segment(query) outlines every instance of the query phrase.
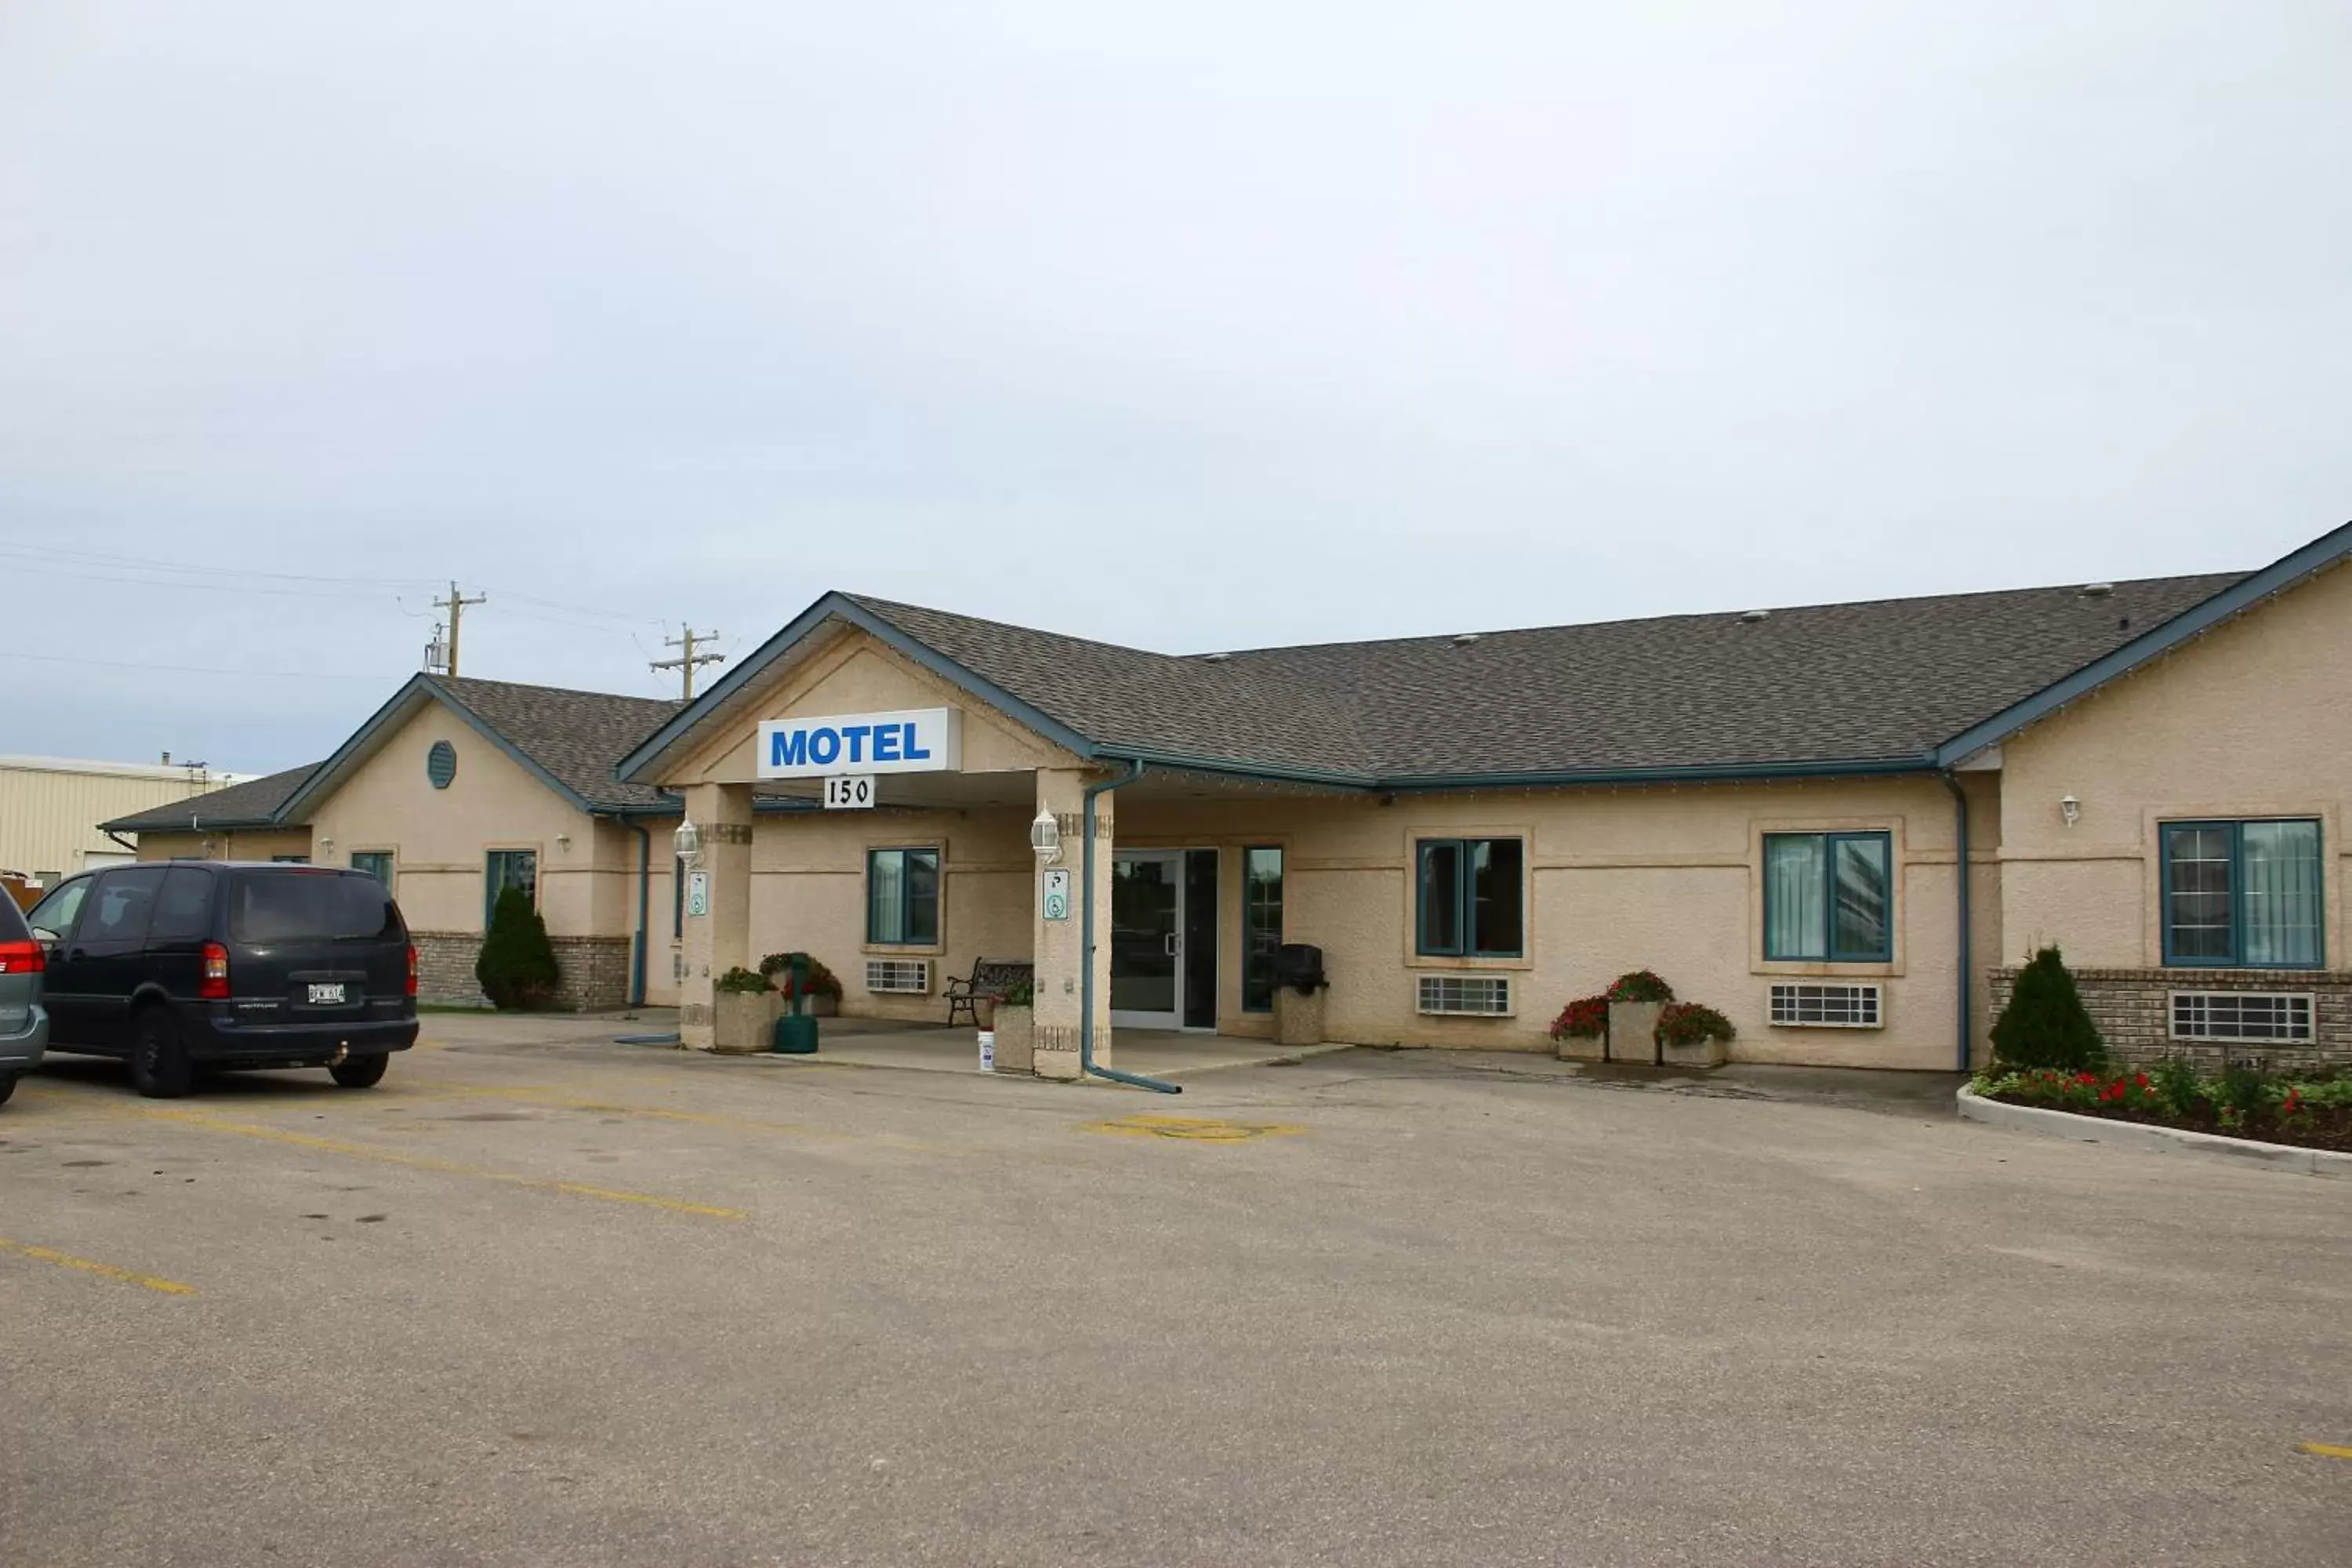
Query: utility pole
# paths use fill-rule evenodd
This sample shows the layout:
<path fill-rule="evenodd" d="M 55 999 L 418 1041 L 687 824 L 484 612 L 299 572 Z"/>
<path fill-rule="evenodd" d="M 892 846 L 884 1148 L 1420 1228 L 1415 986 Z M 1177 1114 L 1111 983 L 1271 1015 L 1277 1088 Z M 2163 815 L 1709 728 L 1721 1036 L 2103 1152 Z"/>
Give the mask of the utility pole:
<path fill-rule="evenodd" d="M 448 609 L 447 674 L 454 679 L 459 674 L 459 644 L 462 612 L 465 607 L 487 603 L 487 595 L 468 598 L 462 595 L 457 581 L 451 580 L 447 600 L 434 600 L 434 607 Z"/>
<path fill-rule="evenodd" d="M 726 656 L 719 653 L 697 653 L 697 647 L 719 637 L 717 630 L 707 633 L 697 633 L 688 623 L 682 623 L 680 638 L 665 638 L 665 646 L 682 649 L 680 658 L 650 662 L 649 668 L 656 671 L 677 669 L 681 671 L 683 699 L 690 702 L 694 696 L 695 670 L 699 666 L 723 662 Z"/>

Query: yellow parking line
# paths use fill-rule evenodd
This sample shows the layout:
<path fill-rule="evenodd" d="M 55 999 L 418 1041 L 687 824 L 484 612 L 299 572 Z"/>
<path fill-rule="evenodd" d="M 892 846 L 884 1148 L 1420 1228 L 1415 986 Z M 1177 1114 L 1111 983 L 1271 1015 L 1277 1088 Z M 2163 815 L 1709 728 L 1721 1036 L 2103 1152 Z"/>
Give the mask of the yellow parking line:
<path fill-rule="evenodd" d="M 1114 1120 L 1080 1123 L 1080 1130 L 1110 1134 L 1222 1143 L 1244 1142 L 1261 1137 L 1297 1135 L 1306 1131 L 1302 1126 L 1280 1123 L 1257 1123 L 1141 1113 Z"/>
<path fill-rule="evenodd" d="M 20 1243 L 0 1237 L 0 1252 L 5 1252 L 139 1287 L 160 1293 L 177 1296 L 192 1296 L 198 1293 L 194 1286 L 143 1274 L 36 1245 Z"/>
<path fill-rule="evenodd" d="M 740 1221 L 751 1216 L 744 1211 L 579 1183 L 485 1169 L 431 1157 L 335 1141 L 260 1125 L 230 1121 L 194 1111 L 146 1110 L 137 1113 L 151 1119 L 436 1173 L 480 1178 L 530 1189 L 649 1207 L 705 1217 Z"/>
<path fill-rule="evenodd" d="M 2352 1447 L 2337 1446 L 2307 1441 L 2300 1446 L 2301 1451 L 2316 1456 L 2352 1460 Z"/>
<path fill-rule="evenodd" d="M 964 1152 L 890 1134 L 852 1133 L 791 1123 L 717 1113 L 639 1105 L 527 1087 L 479 1086 L 448 1092 L 451 1098 L 484 1097 L 508 1099 L 521 1103 L 586 1113 L 640 1117 L 726 1129 L 780 1133 L 822 1142 L 877 1143 L 920 1152 L 945 1154 Z"/>

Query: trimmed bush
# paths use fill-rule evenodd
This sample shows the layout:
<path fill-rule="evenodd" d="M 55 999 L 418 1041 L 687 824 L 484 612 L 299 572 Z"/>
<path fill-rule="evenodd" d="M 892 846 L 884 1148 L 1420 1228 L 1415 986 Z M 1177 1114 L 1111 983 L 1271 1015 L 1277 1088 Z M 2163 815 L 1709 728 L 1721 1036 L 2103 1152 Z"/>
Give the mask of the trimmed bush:
<path fill-rule="evenodd" d="M 510 886 L 499 893 L 474 972 L 484 994 L 500 1010 L 527 1010 L 545 1007 L 552 1000 L 561 980 L 560 971 L 543 921 L 527 894 Z"/>
<path fill-rule="evenodd" d="M 2089 1016 L 2058 948 L 2042 948 L 2019 974 L 2011 998 L 1990 1031 L 1997 1064 L 2018 1070 L 2048 1069 L 2068 1073 L 2103 1070 L 2108 1062 L 2102 1037 Z"/>

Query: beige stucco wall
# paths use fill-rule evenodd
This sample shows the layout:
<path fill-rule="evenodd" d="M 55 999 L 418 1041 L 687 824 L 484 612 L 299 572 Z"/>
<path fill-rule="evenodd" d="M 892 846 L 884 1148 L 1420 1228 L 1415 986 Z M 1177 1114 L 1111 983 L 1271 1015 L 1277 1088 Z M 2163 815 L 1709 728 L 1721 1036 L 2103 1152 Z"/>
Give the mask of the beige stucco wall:
<path fill-rule="evenodd" d="M 394 892 L 411 926 L 421 931 L 477 933 L 483 929 L 485 862 L 490 849 L 530 849 L 538 852 L 540 908 L 551 935 L 622 935 L 629 930 L 634 856 L 624 858 L 620 845 L 457 714 L 436 701 L 404 722 L 309 812 L 320 861 L 348 865 L 352 853 L 388 850 L 395 856 Z M 445 739 L 457 752 L 457 771 L 447 790 L 433 789 L 426 773 L 427 752 Z"/>
<path fill-rule="evenodd" d="M 2338 567 L 2183 647 L 2148 668 L 2103 688 L 2002 744 L 2003 957 L 2015 962 L 2043 942 L 2058 942 L 2071 964 L 2097 969 L 2161 965 L 2159 823 L 2189 817 L 2318 816 L 2328 860 L 2326 957 L 2341 965 L 2348 940 L 2344 923 L 2345 808 L 2352 783 L 2352 710 L 2345 700 L 2345 673 L 2352 668 L 2352 572 Z M 2070 793 L 2082 803 L 2078 824 L 2065 826 L 2059 804 Z"/>
<path fill-rule="evenodd" d="M 1230 1033 L 1267 1033 L 1269 1019 L 1240 1012 L 1242 848 L 1276 843 L 1286 849 L 1286 938 L 1323 946 L 1331 980 L 1329 1037 L 1354 1042 L 1549 1051 L 1545 1028 L 1560 1007 L 1631 969 L 1655 968 L 1686 998 L 1719 1007 L 1738 1027 L 1736 1059 L 1949 1069 L 1957 1035 L 1953 801 L 1937 781 L 1903 779 L 1699 788 L 1401 796 L 1388 807 L 1360 797 L 1273 797 L 1193 802 L 1123 795 L 1118 802 L 1118 847 L 1219 849 L 1219 1028 Z M 842 974 L 847 1012 L 940 1018 L 937 999 L 870 998 L 862 991 L 865 956 L 927 951 L 943 974 L 968 973 L 974 957 L 1029 957 L 1035 879 L 1022 812 L 834 812 L 758 823 L 753 855 L 753 952 L 805 947 Z M 1895 960 L 1881 966 L 1769 963 L 1761 958 L 1760 837 L 1766 830 L 1885 828 L 1893 835 L 1897 872 Z M 1431 960 L 1412 953 L 1410 864 L 1416 837 L 1486 834 L 1521 837 L 1528 845 L 1528 956 L 1520 960 Z M 864 852 L 868 847 L 929 845 L 944 850 L 940 942 L 935 950 L 869 949 L 864 942 Z M 1887 988 L 1884 1030 L 1776 1029 L 1767 1022 L 1767 989 L 1772 979 L 1811 974 L 1880 980 Z M 1464 968 L 1504 970 L 1518 979 L 1518 1016 L 1504 1020 L 1421 1016 L 1415 1010 L 1415 974 Z M 1979 938 L 1999 947 L 1996 845 L 1978 845 Z M 1972 779 L 1972 833 L 1998 837 L 1997 785 Z"/>
<path fill-rule="evenodd" d="M 210 834 L 142 832 L 137 837 L 138 858 L 142 860 L 206 858 L 246 860 L 267 860 L 280 857 L 310 857 L 313 842 L 309 826 L 299 826 L 221 832 Z"/>
<path fill-rule="evenodd" d="M 757 780 L 757 724 L 763 720 L 939 707 L 957 709 L 961 714 L 961 773 L 1029 772 L 1038 767 L 1069 766 L 1076 760 L 1024 726 L 939 679 L 861 631 L 845 631 L 767 684 L 740 696 L 735 719 L 721 726 L 707 747 L 672 765 L 661 781 L 665 787 L 680 790 L 698 784 L 750 784 Z"/>

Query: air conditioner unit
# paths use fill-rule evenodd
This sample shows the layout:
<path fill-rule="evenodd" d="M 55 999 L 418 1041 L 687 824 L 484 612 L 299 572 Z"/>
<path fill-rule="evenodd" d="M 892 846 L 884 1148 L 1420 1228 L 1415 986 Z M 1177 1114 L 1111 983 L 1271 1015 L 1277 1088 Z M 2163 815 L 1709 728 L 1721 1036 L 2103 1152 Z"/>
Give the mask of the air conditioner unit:
<path fill-rule="evenodd" d="M 1512 982 L 1508 977 L 1466 974 L 1424 974 L 1417 977 L 1417 1011 L 1425 1015 L 1508 1016 L 1513 1015 Z"/>
<path fill-rule="evenodd" d="M 2313 1041 L 2315 996 L 2312 993 L 2205 992 L 2176 991 L 2169 994 L 2170 1037 L 2177 1039 L 2227 1042 L 2248 1041 L 2298 1043 Z"/>
<path fill-rule="evenodd" d="M 1769 1023 L 1775 1026 L 1796 1027 L 1877 1028 L 1884 1027 L 1882 987 L 1874 984 L 1776 983 L 1769 987 Z"/>
<path fill-rule="evenodd" d="M 868 959 L 866 963 L 866 987 L 868 993 L 888 994 L 928 994 L 930 990 L 931 962 L 927 959 Z"/>

